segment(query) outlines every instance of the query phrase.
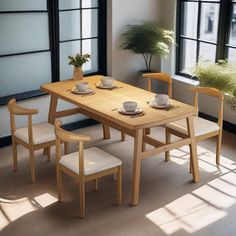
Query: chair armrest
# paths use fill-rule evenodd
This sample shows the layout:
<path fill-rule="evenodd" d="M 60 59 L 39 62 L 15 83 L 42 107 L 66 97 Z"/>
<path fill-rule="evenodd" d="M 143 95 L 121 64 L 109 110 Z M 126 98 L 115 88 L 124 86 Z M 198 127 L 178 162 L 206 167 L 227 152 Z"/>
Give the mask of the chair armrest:
<path fill-rule="evenodd" d="M 38 114 L 38 110 L 36 109 L 32 109 L 19 106 L 16 104 L 16 100 L 15 99 L 11 99 L 8 103 L 8 107 L 9 111 L 15 115 L 31 115 Z"/>

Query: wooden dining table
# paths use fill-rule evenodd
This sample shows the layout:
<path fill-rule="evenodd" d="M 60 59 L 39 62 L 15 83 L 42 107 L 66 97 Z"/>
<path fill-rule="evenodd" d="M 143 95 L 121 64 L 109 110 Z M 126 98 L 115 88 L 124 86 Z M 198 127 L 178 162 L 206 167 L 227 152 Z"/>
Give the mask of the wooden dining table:
<path fill-rule="evenodd" d="M 186 145 L 190 145 L 190 158 L 192 169 L 193 181 L 196 182 L 200 181 L 196 145 L 193 123 L 193 118 L 197 113 L 196 107 L 171 99 L 170 100 L 172 107 L 168 109 L 157 109 L 150 106 L 149 101 L 153 100 L 155 94 L 120 81 L 115 80 L 114 83 L 117 87 L 113 89 L 104 89 L 96 87 L 102 78 L 101 74 L 94 76 L 84 77 L 83 81 L 88 82 L 90 88 L 95 92 L 88 95 L 80 95 L 71 92 L 75 85 L 76 81 L 69 80 L 41 85 L 41 89 L 51 95 L 48 121 L 54 125 L 54 119 L 80 113 L 98 121 L 104 125 L 104 138 L 110 138 L 109 126 L 134 137 L 133 168 L 133 176 L 131 200 L 131 205 L 137 205 L 139 202 L 140 178 L 142 160 L 159 154 L 168 150 L 171 150 Z M 188 135 L 186 138 L 167 144 L 155 139 L 145 132 L 148 128 L 165 125 L 180 119 L 186 119 L 188 131 Z M 124 101 L 132 101 L 137 101 L 139 107 L 143 109 L 143 115 L 132 116 L 121 114 L 118 110 L 122 105 Z M 58 98 L 76 105 L 75 108 L 57 111 Z M 153 146 L 153 149 L 145 149 L 144 142 Z"/>

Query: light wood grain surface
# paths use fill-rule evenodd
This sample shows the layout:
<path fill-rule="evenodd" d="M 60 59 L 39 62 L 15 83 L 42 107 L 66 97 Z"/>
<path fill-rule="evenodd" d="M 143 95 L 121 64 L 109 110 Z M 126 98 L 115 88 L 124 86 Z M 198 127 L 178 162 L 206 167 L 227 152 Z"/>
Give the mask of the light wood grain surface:
<path fill-rule="evenodd" d="M 188 117 L 191 112 L 192 115 L 196 113 L 196 109 L 192 106 L 171 99 L 169 103 L 173 104 L 173 108 L 169 110 L 152 108 L 147 102 L 153 100 L 155 94 L 119 81 L 114 82 L 119 88 L 111 90 L 108 90 L 96 88 L 95 84 L 99 82 L 102 76 L 93 76 L 89 77 L 86 77 L 82 80 L 89 82 L 90 88 L 94 90 L 96 94 L 89 96 L 83 96 L 71 93 L 70 89 L 72 89 L 75 85 L 75 80 L 69 80 L 61 82 L 46 84 L 41 87 L 45 92 L 56 94 L 60 98 L 70 102 L 95 114 L 114 121 L 116 123 L 130 129 L 135 129 L 151 127 L 160 125 L 184 118 Z M 138 102 L 139 106 L 144 110 L 145 115 L 134 119 L 132 119 L 128 116 L 119 113 L 115 108 L 122 107 L 122 102 L 131 100 Z"/>

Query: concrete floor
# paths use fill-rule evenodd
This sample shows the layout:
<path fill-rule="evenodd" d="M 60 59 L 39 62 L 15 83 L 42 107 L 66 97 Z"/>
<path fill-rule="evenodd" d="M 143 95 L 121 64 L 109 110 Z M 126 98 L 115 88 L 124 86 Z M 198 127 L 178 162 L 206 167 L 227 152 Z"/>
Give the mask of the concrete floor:
<path fill-rule="evenodd" d="M 189 160 L 188 147 L 183 147 L 171 152 L 171 162 L 165 163 L 163 155 L 154 157 L 143 161 L 142 166 L 140 194 L 140 205 L 130 208 L 129 203 L 131 193 L 133 140 L 129 135 L 125 142 L 120 142 L 120 132 L 112 130 L 112 139 L 103 141 L 101 125 L 96 125 L 75 131 L 80 133 L 92 135 L 93 141 L 85 146 L 97 146 L 121 159 L 123 163 L 123 202 L 121 206 L 115 205 L 116 199 L 115 183 L 110 176 L 100 179 L 98 191 L 93 191 L 93 183 L 87 183 L 86 194 L 86 218 L 82 220 L 78 218 L 79 213 L 78 184 L 72 179 L 66 176 L 63 177 L 63 194 L 64 200 L 61 204 L 57 202 L 55 166 L 55 151 L 53 147 L 52 161 L 47 162 L 46 157 L 42 155 L 42 151 L 36 152 L 37 160 L 36 184 L 30 183 L 28 156 L 27 151 L 21 147 L 18 148 L 19 158 L 19 169 L 16 173 L 12 171 L 12 154 L 11 147 L 0 148 L 0 235 L 34 236 L 51 235 L 87 235 L 105 236 L 110 235 L 116 236 L 177 235 L 181 236 L 188 235 L 212 235 L 216 236 L 223 235 L 236 235 L 236 135 L 227 132 L 223 132 L 223 141 L 221 163 L 218 169 L 215 164 L 215 140 L 213 139 L 199 143 L 198 148 L 201 181 L 197 184 L 192 182 L 192 177 L 189 173 Z M 162 128 L 156 128 L 152 130 L 152 134 L 163 139 L 164 133 Z M 75 146 L 70 146 L 71 151 L 75 150 Z"/>

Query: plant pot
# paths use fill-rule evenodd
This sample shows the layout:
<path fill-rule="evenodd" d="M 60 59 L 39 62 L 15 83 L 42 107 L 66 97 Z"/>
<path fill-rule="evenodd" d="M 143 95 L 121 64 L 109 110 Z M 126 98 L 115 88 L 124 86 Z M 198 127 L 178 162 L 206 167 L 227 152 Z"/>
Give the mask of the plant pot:
<path fill-rule="evenodd" d="M 73 74 L 73 79 L 77 81 L 78 80 L 82 80 L 83 78 L 83 71 L 81 67 L 74 67 Z"/>

